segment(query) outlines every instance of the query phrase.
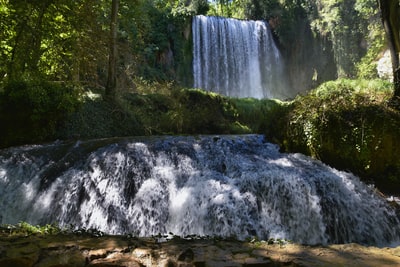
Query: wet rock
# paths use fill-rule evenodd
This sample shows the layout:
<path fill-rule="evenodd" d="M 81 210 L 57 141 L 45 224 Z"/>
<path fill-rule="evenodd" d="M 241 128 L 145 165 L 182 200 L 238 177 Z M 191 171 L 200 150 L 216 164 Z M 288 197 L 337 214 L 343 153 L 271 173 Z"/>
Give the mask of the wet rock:
<path fill-rule="evenodd" d="M 62 246 L 60 247 L 53 247 L 45 248 L 40 250 L 38 260 L 34 267 L 44 267 L 65 266 L 84 267 L 86 264 L 86 260 L 83 254 L 79 251 L 78 247 L 66 248 Z"/>
<path fill-rule="evenodd" d="M 151 239 L 133 239 L 117 236 L 89 237 L 72 235 L 14 237 L 0 236 L 0 267 L 77 267 L 81 266 L 100 267 L 218 267 L 279 267 L 283 266 L 290 267 L 306 266 L 310 267 L 325 266 L 378 266 L 383 267 L 400 266 L 400 248 L 387 248 L 367 247 L 356 244 L 332 245 L 324 247 L 318 246 L 304 246 L 293 244 L 280 245 L 263 242 L 216 241 L 211 239 L 191 240 L 176 239 L 161 243 Z"/>
<path fill-rule="evenodd" d="M 178 261 L 182 261 L 189 262 L 193 261 L 194 257 L 194 253 L 192 249 L 189 248 L 187 249 L 181 253 L 178 257 Z"/>

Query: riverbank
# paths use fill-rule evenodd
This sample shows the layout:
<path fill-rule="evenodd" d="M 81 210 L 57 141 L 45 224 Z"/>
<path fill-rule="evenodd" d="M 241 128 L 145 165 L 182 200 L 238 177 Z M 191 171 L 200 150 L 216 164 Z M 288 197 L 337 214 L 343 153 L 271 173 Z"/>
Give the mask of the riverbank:
<path fill-rule="evenodd" d="M 263 266 L 310 266 L 367 266 L 400 266 L 400 247 L 392 248 L 385 248 L 369 247 L 356 244 L 346 244 L 323 246 L 307 246 L 282 242 L 268 242 L 262 241 L 244 242 L 233 240 L 201 239 L 190 240 L 178 238 L 174 238 L 165 242 L 160 242 L 155 238 L 137 238 L 121 236 L 108 236 L 94 237 L 90 235 L 63 234 L 51 235 L 33 235 L 29 236 L 9 235 L 3 233 L 0 237 L 0 267 L 16 267 L 95 266 L 131 267 L 136 266 L 211 266 L 215 267 L 222 266 L 252 267 Z"/>

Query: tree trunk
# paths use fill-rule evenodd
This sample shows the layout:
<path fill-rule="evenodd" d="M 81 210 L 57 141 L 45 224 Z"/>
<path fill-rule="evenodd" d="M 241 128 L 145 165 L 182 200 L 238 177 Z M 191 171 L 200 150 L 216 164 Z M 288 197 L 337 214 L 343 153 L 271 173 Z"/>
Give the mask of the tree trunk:
<path fill-rule="evenodd" d="M 107 99 L 112 101 L 115 100 L 116 95 L 117 81 L 116 75 L 117 47 L 117 28 L 118 16 L 119 0 L 112 0 L 112 8 L 111 15 L 110 32 L 109 55 L 108 75 L 106 89 L 105 93 Z"/>
<path fill-rule="evenodd" d="M 381 16 L 384 28 L 387 36 L 388 42 L 388 47 L 390 51 L 392 63 L 394 91 L 392 101 L 396 102 L 400 101 L 400 64 L 399 60 L 400 46 L 400 20 L 399 18 L 400 12 L 399 0 L 379 0 L 378 2 L 381 12 Z"/>
<path fill-rule="evenodd" d="M 47 2 L 42 2 L 40 3 L 44 6 L 38 6 L 37 8 L 39 13 L 38 18 L 36 22 L 36 26 L 34 27 L 34 31 L 32 32 L 31 41 L 31 47 L 30 45 L 31 51 L 30 56 L 28 64 L 29 72 L 33 74 L 37 74 L 39 70 L 38 69 L 39 62 L 43 52 L 41 49 L 42 42 L 43 36 L 43 25 L 45 17 L 46 12 L 50 5 L 51 5 L 52 1 L 45 1 Z"/>

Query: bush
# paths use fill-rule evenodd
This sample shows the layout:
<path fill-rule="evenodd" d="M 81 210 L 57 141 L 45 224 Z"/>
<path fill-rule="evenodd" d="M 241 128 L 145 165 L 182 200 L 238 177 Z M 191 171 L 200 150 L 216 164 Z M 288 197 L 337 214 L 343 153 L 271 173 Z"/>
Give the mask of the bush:
<path fill-rule="evenodd" d="M 277 143 L 281 145 L 285 128 L 285 120 L 283 120 L 290 109 L 290 102 L 282 102 L 277 100 L 267 99 L 262 99 L 262 100 L 250 98 L 243 98 L 239 99 L 231 99 L 238 113 L 238 121 L 247 128 L 249 129 L 249 132 L 256 133 L 265 134 L 268 141 Z"/>
<path fill-rule="evenodd" d="M 80 88 L 69 84 L 41 81 L 15 81 L 7 83 L 0 98 L 0 107 L 1 111 L 0 120 L 4 130 L 0 133 L 1 139 L 0 146 L 6 146 L 24 143 L 34 143 L 47 141 L 53 138 L 58 128 L 62 126 L 66 118 L 75 111 L 80 104 L 79 97 L 81 92 Z"/>
<path fill-rule="evenodd" d="M 227 134 L 232 132 L 232 127 L 237 118 L 237 111 L 228 98 L 212 92 L 203 91 L 198 89 L 194 89 L 186 90 L 185 89 L 176 92 L 174 98 L 178 99 L 178 106 L 176 106 L 175 111 L 177 113 L 174 117 L 181 116 L 177 122 L 182 132 L 189 134 Z"/>
<path fill-rule="evenodd" d="M 289 124 L 286 130 L 285 145 L 285 150 L 305 153 L 319 159 L 328 164 L 339 169 L 349 170 L 360 176 L 367 182 L 371 182 L 384 191 L 389 192 L 400 185 L 400 160 L 397 156 L 400 152 L 400 113 L 390 108 L 387 104 L 392 94 L 390 83 L 379 80 L 348 80 L 344 79 L 325 83 L 305 96 L 296 98 L 287 120 Z"/>
<path fill-rule="evenodd" d="M 170 93 L 166 94 L 148 94 L 144 95 L 134 94 L 127 94 L 124 98 L 128 103 L 133 112 L 138 115 L 144 127 L 147 134 L 213 134 L 242 133 L 241 128 L 237 121 L 237 112 L 230 99 L 214 93 L 193 89 L 171 89 Z"/>

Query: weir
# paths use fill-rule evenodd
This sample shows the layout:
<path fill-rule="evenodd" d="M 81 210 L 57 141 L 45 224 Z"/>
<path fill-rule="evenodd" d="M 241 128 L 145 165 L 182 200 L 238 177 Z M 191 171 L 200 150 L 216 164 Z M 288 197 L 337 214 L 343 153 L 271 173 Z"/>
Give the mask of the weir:
<path fill-rule="evenodd" d="M 44 145 L 24 146 L 0 150 L 0 224 L 13 224 L 23 221 L 36 225 L 54 223 L 67 227 L 95 229 L 111 234 L 132 234 L 138 236 L 148 236 L 172 232 L 177 235 L 189 235 L 233 237 L 240 239 L 256 237 L 261 239 L 282 238 L 305 244 L 356 243 L 384 246 L 394 244 L 400 240 L 399 218 L 395 210 L 382 197 L 352 174 L 336 170 L 304 155 L 280 153 L 277 146 L 265 141 L 262 135 L 232 136 L 164 137 L 109 139 L 70 143 L 57 142 Z"/>
<path fill-rule="evenodd" d="M 293 96 L 285 82 L 283 70 L 283 61 L 279 51 L 275 44 L 267 22 L 261 21 L 247 21 L 228 18 L 205 16 L 200 15 L 193 18 L 192 26 L 193 44 L 193 65 L 194 87 L 215 92 L 232 97 L 274 98 L 283 99 L 289 98 Z"/>

